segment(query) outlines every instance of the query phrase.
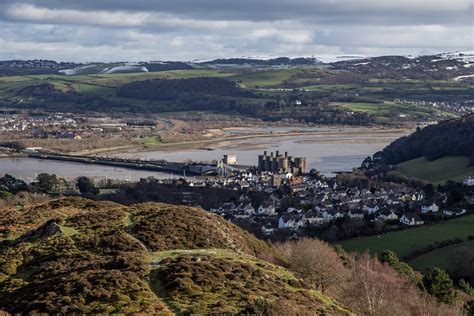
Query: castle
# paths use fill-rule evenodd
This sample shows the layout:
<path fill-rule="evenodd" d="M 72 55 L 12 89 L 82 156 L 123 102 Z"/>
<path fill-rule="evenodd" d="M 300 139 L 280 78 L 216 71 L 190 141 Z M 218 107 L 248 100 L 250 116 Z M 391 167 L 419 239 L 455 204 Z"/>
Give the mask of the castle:
<path fill-rule="evenodd" d="M 285 152 L 284 155 L 279 153 L 279 151 L 275 151 L 275 156 L 272 151 L 269 156 L 265 150 L 263 154 L 258 156 L 258 171 L 267 171 L 285 173 L 304 173 L 306 170 L 306 159 L 303 157 L 298 157 L 288 156 L 288 152 Z"/>

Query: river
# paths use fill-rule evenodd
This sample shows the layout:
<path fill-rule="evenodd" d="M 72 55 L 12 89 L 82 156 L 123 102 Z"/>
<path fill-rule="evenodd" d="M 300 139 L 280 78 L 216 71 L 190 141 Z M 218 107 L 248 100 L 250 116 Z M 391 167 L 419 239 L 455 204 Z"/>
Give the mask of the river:
<path fill-rule="evenodd" d="M 259 136 L 247 138 L 215 141 L 201 146 L 189 146 L 184 144 L 167 146 L 160 150 L 122 153 L 114 156 L 129 158 L 152 159 L 162 159 L 179 162 L 188 160 L 199 161 L 209 161 L 222 159 L 224 154 L 236 154 L 238 163 L 246 165 L 257 165 L 257 156 L 265 150 L 269 152 L 278 150 L 282 153 L 286 151 L 291 155 L 306 157 L 308 169 L 315 168 L 325 175 L 331 175 L 335 172 L 342 171 L 349 171 L 359 166 L 364 158 L 382 149 L 388 144 L 399 137 L 406 135 L 407 131 L 397 130 L 393 131 L 381 130 L 353 129 L 348 128 L 344 129 L 326 129 L 316 133 L 287 136 Z M 42 172 L 53 173 L 68 180 L 82 175 L 98 179 L 105 178 L 134 181 L 151 176 L 158 178 L 169 178 L 171 174 L 160 173 L 97 165 L 88 165 L 77 163 L 35 159 L 29 158 L 0 158 L 0 174 L 9 174 L 30 181 Z"/>

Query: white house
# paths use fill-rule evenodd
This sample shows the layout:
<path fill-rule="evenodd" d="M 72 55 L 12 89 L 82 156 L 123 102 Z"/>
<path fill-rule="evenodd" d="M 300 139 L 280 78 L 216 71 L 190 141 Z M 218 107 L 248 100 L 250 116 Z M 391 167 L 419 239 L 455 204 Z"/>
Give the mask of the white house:
<path fill-rule="evenodd" d="M 361 210 L 351 210 L 348 212 L 348 216 L 351 218 L 358 218 L 363 219 L 364 217 L 364 212 Z"/>
<path fill-rule="evenodd" d="M 435 204 L 437 203 L 434 203 L 430 205 L 422 205 L 422 207 L 421 209 L 422 213 L 435 213 L 439 211 L 439 207 Z"/>
<path fill-rule="evenodd" d="M 328 222 L 333 220 L 344 216 L 343 213 L 342 213 L 338 211 L 334 211 L 326 210 L 322 212 L 322 217 L 323 215 L 324 220 Z"/>
<path fill-rule="evenodd" d="M 278 228 L 281 229 L 289 229 L 296 230 L 304 226 L 304 216 L 298 215 L 285 215 L 281 216 L 278 222 Z"/>
<path fill-rule="evenodd" d="M 473 177 L 467 176 L 469 177 L 465 177 L 463 181 L 463 184 L 469 186 L 474 186 L 474 177 Z"/>
<path fill-rule="evenodd" d="M 306 212 L 305 217 L 306 223 L 310 225 L 316 224 L 320 224 L 324 222 L 324 220 L 323 216 L 315 211 L 309 210 L 311 211 Z"/>
<path fill-rule="evenodd" d="M 455 208 L 448 208 L 443 210 L 443 214 L 447 216 L 459 216 L 466 213 L 466 211 L 465 209 Z"/>
<path fill-rule="evenodd" d="M 287 209 L 287 213 L 301 213 L 302 211 L 301 209 L 297 209 L 292 207 L 290 207 Z"/>
<path fill-rule="evenodd" d="M 377 204 L 373 203 L 369 203 L 365 205 L 364 204 L 363 210 L 369 214 L 372 214 L 378 211 L 379 210 L 379 206 Z"/>
<path fill-rule="evenodd" d="M 398 219 L 398 215 L 393 211 L 389 210 L 385 210 L 381 212 L 378 217 L 379 218 L 386 221 L 389 220 L 396 220 Z"/>
<path fill-rule="evenodd" d="M 273 229 L 270 225 L 266 224 L 268 225 L 263 225 L 261 229 L 262 233 L 266 236 L 272 235 L 274 232 L 274 227 Z"/>
<path fill-rule="evenodd" d="M 401 218 L 400 219 L 400 223 L 410 226 L 423 225 L 424 223 L 423 221 L 418 215 L 414 214 L 403 214 Z"/>
<path fill-rule="evenodd" d="M 276 214 L 275 208 L 271 202 L 265 202 L 261 204 L 258 209 L 257 212 L 258 215 L 264 215 L 271 216 Z"/>
<path fill-rule="evenodd" d="M 237 210 L 240 212 L 245 213 L 243 214 L 253 215 L 255 214 L 255 210 L 251 203 L 242 203 L 238 206 Z"/>

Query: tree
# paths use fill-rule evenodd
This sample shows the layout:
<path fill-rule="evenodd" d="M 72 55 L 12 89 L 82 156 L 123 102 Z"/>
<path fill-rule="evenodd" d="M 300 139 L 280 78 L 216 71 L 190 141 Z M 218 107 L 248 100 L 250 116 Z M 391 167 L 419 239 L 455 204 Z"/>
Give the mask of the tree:
<path fill-rule="evenodd" d="M 448 274 L 444 271 L 438 268 L 434 268 L 427 274 L 423 278 L 423 282 L 424 286 L 428 293 L 436 297 L 438 301 L 443 303 L 450 304 L 454 301 L 455 292 L 454 291 L 453 282 L 450 278 Z"/>
<path fill-rule="evenodd" d="M 37 181 L 39 189 L 42 191 L 46 193 L 58 193 L 60 190 L 59 184 L 59 180 L 57 179 L 56 175 L 52 174 L 52 175 L 45 173 L 40 173 L 37 177 Z"/>
<path fill-rule="evenodd" d="M 411 282 L 419 287 L 422 287 L 421 277 L 419 277 L 415 271 L 406 263 L 400 261 L 397 255 L 392 251 L 388 250 L 384 250 L 383 252 L 379 254 L 378 258 L 381 263 L 386 263 L 396 271 L 400 275 L 408 278 Z"/>
<path fill-rule="evenodd" d="M 291 270 L 306 281 L 323 292 L 330 290 L 335 290 L 343 284 L 349 272 L 344 266 L 338 255 L 331 246 L 326 243 L 316 239 L 305 238 L 298 241 L 284 243 L 277 246 L 280 251 L 287 259 Z"/>
<path fill-rule="evenodd" d="M 451 204 L 455 204 L 463 201 L 465 196 L 463 191 L 461 188 L 457 187 L 453 187 L 448 193 L 448 202 Z"/>
<path fill-rule="evenodd" d="M 350 278 L 346 283 L 346 288 L 343 295 L 339 300 L 354 309 L 357 314 L 364 315 L 447 315 L 458 315 L 457 309 L 444 304 L 440 304 L 430 295 L 422 291 L 416 286 L 405 278 L 400 276 L 394 269 L 387 264 L 383 263 L 376 259 L 365 253 L 356 257 Z M 388 253 L 388 259 L 392 260 L 396 258 Z"/>
<path fill-rule="evenodd" d="M 448 260 L 449 273 L 453 278 L 458 280 L 463 279 L 472 285 L 474 285 L 474 250 L 467 246 L 463 246 L 458 248 L 452 252 Z"/>
<path fill-rule="evenodd" d="M 97 195 L 100 191 L 94 184 L 90 179 L 84 176 L 82 176 L 77 179 L 76 185 L 82 195 L 88 194 Z"/>
<path fill-rule="evenodd" d="M 427 198 L 428 199 L 430 199 L 434 197 L 435 193 L 434 187 L 432 183 L 428 184 L 424 187 L 424 191 Z"/>
<path fill-rule="evenodd" d="M 310 171 L 310 175 L 316 179 L 321 179 L 321 176 L 319 171 L 314 168 L 313 167 Z"/>
<path fill-rule="evenodd" d="M 374 163 L 371 157 L 369 156 L 365 158 L 361 165 L 362 168 L 364 169 L 368 169 L 372 168 Z"/>

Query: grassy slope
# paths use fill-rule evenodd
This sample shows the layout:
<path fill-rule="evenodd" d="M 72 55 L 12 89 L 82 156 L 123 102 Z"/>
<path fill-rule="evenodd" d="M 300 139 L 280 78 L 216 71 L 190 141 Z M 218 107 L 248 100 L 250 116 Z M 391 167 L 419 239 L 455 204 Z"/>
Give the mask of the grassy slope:
<path fill-rule="evenodd" d="M 474 176 L 474 167 L 468 167 L 468 157 L 444 157 L 434 161 L 428 161 L 424 158 L 420 158 L 408 161 L 398 165 L 396 170 L 409 177 L 414 177 L 426 180 L 434 184 L 435 185 L 444 183 L 449 180 L 457 181 L 461 182 L 465 176 Z"/>
<path fill-rule="evenodd" d="M 173 79 L 180 79 L 196 77 L 224 77 L 232 75 L 232 73 L 212 70 L 202 70 L 197 69 L 193 70 L 181 70 L 146 73 L 105 74 L 97 75 L 85 75 L 71 76 L 49 75 L 21 76 L 11 77 L 0 77 L 0 97 L 12 97 L 17 89 L 33 84 L 48 83 L 54 84 L 55 86 L 65 84 L 69 85 L 78 92 L 85 92 L 102 96 L 115 95 L 116 88 L 122 85 L 133 81 L 160 78 Z"/>
<path fill-rule="evenodd" d="M 470 248 L 474 249 L 474 241 L 467 241 L 462 243 L 450 246 L 435 250 L 409 261 L 409 264 L 416 269 L 423 272 L 433 267 L 439 267 L 448 270 L 449 266 L 449 259 L 451 254 L 458 249 L 463 247 Z"/>
<path fill-rule="evenodd" d="M 228 71 L 222 71 L 206 69 L 179 70 L 148 73 L 135 73 L 88 75 L 67 76 L 53 75 L 20 76 L 12 77 L 0 77 L 0 99 L 5 98 L 11 101 L 37 101 L 16 95 L 17 91 L 29 85 L 43 83 L 50 83 L 60 90 L 72 90 L 90 95 L 96 95 L 101 98 L 114 103 L 122 111 L 127 111 L 132 107 L 139 106 L 148 109 L 160 109 L 160 111 L 175 111 L 173 105 L 161 102 L 151 102 L 127 98 L 120 98 L 115 95 L 117 88 L 129 82 L 154 78 L 175 79 L 197 77 L 225 77 L 237 83 L 242 87 L 250 89 L 276 87 L 280 86 L 285 82 L 311 91 L 347 93 L 373 97 L 387 102 L 379 104 L 367 104 L 357 103 L 341 104 L 333 103 L 339 107 L 343 107 L 352 111 L 358 111 L 367 112 L 376 116 L 377 121 L 381 123 L 388 122 L 399 113 L 407 115 L 407 119 L 426 119 L 435 117 L 439 114 L 449 117 L 454 115 L 430 107 L 398 104 L 393 103 L 393 92 L 401 95 L 416 91 L 430 94 L 432 85 L 434 90 L 441 90 L 456 93 L 464 91 L 472 91 L 472 85 L 461 83 L 455 83 L 436 81 L 419 82 L 415 81 L 398 81 L 382 80 L 361 84 L 328 84 L 318 85 L 318 78 L 299 78 L 297 74 L 302 69 L 298 68 L 266 70 L 238 74 Z M 78 105 L 73 101 L 53 101 L 49 104 L 58 108 L 90 107 L 94 108 L 98 105 L 93 102 Z M 257 98 L 245 101 L 250 102 L 264 103 L 285 92 L 270 92 L 266 92 L 267 99 Z M 312 80 L 314 81 L 313 85 L 308 85 Z M 318 77 L 318 71 L 313 75 Z"/>
<path fill-rule="evenodd" d="M 157 268 L 151 271 L 151 284 L 154 291 L 163 297 L 173 311 L 196 314 L 221 313 L 239 313 L 258 302 L 264 300 L 268 303 L 277 300 L 283 300 L 298 311 L 337 314 L 346 314 L 347 312 L 333 301 L 319 292 L 302 288 L 302 284 L 297 280 L 293 274 L 282 268 L 259 260 L 254 257 L 246 255 L 238 255 L 227 250 L 217 249 L 200 249 L 192 250 L 169 251 L 154 253 L 152 262 L 157 263 Z M 175 287 L 176 283 L 180 284 L 180 287 Z M 252 297 L 249 302 L 248 296 Z"/>
<path fill-rule="evenodd" d="M 273 86 L 281 84 L 286 80 L 290 78 L 291 75 L 298 71 L 297 69 L 285 69 L 283 70 L 273 70 L 242 74 L 229 77 L 229 79 L 233 81 L 239 83 L 240 87 L 247 88 L 264 87 Z"/>
<path fill-rule="evenodd" d="M 0 237 L 9 237 L 13 239 L 29 231 L 36 231 L 36 237 L 17 238 L 15 242 L 0 243 L 0 309 L 15 313 L 41 312 L 50 313 L 79 313 L 108 314 L 112 313 L 179 314 L 194 312 L 201 314 L 230 312 L 237 313 L 262 303 L 273 306 L 275 300 L 281 301 L 297 313 L 318 311 L 327 314 L 348 314 L 350 313 L 327 296 L 310 289 L 287 270 L 258 259 L 253 255 L 260 251 L 269 250 L 268 246 L 254 237 L 219 217 L 196 208 L 149 203 L 127 207 L 109 202 L 95 202 L 79 198 L 68 198 L 29 208 L 6 210 L 0 210 Z M 61 225 L 63 234 L 50 237 L 38 235 L 43 229 L 36 229 L 52 218 Z"/>
<path fill-rule="evenodd" d="M 438 113 L 445 115 L 453 116 L 451 113 L 443 112 L 433 108 L 416 105 L 410 105 L 397 103 L 393 102 L 375 103 L 350 103 L 332 102 L 331 105 L 343 108 L 348 109 L 355 112 L 363 112 L 372 114 L 380 118 L 380 119 L 393 117 L 393 115 L 397 115 L 404 114 L 407 118 L 416 119 L 428 119 Z"/>
<path fill-rule="evenodd" d="M 373 254 L 379 253 L 384 250 L 393 250 L 400 257 L 406 256 L 411 252 L 434 243 L 455 238 L 460 238 L 464 239 L 473 234 L 474 220 L 474 215 L 470 215 L 443 222 L 439 224 L 430 225 L 388 233 L 382 235 L 359 238 L 342 242 L 341 244 L 344 249 L 348 251 L 355 251 L 362 252 L 367 250 Z"/>

